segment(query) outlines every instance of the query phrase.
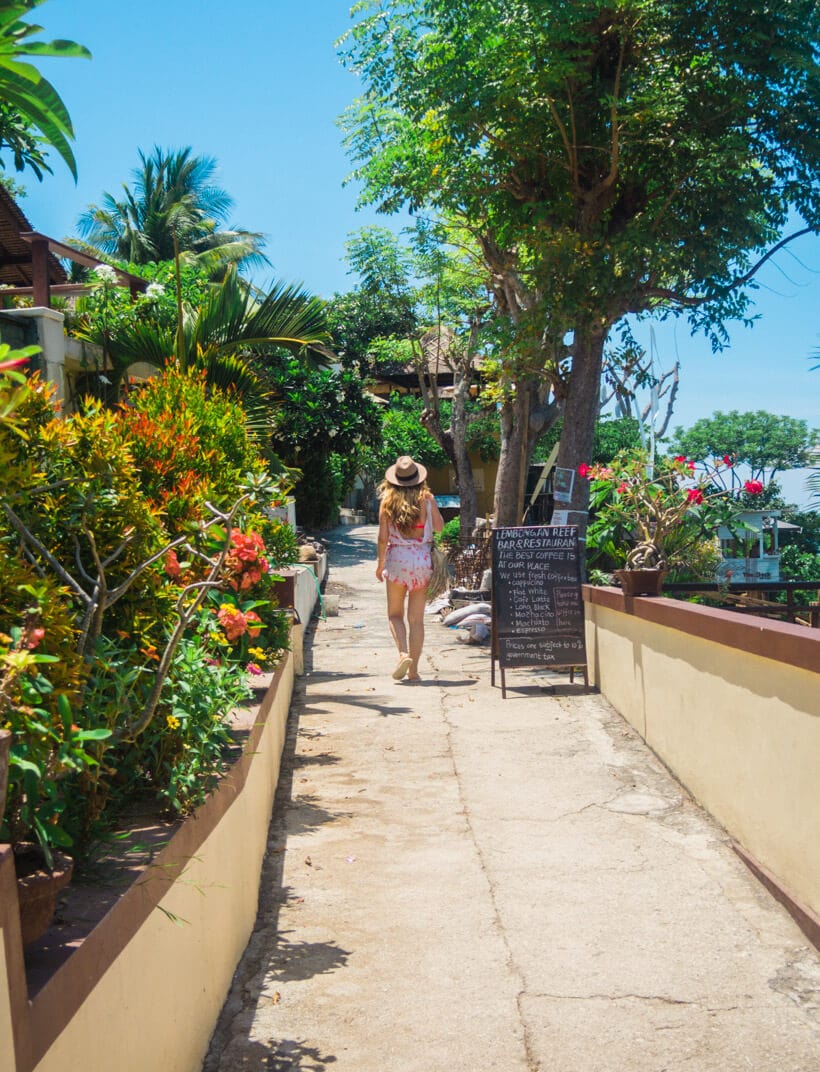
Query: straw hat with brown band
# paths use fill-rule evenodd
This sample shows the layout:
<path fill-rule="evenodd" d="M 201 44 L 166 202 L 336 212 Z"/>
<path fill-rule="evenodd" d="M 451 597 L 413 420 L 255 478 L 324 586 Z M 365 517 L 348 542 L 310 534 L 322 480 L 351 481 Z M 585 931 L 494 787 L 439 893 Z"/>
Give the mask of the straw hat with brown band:
<path fill-rule="evenodd" d="M 410 456 L 402 456 L 385 471 L 385 480 L 389 483 L 399 487 L 412 487 L 423 483 L 428 475 L 425 466 L 415 462 Z"/>

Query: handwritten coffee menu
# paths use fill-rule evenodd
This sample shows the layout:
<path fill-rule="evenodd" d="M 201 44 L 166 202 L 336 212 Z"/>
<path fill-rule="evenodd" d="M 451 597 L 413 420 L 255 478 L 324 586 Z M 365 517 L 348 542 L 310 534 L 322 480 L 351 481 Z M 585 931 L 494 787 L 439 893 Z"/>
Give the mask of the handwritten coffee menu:
<path fill-rule="evenodd" d="M 554 666 L 580 665 L 586 663 L 583 604 L 581 594 L 580 554 L 577 530 L 574 526 L 540 526 L 496 529 L 493 533 L 493 609 L 495 632 L 495 650 L 501 667 Z"/>

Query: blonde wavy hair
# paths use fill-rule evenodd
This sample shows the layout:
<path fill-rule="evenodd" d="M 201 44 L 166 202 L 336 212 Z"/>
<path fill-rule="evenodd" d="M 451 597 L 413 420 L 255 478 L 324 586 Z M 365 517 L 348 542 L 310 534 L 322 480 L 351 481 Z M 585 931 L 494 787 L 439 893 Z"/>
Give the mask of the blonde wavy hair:
<path fill-rule="evenodd" d="M 385 480 L 379 485 L 378 492 L 383 511 L 387 518 L 402 535 L 408 536 L 422 517 L 424 501 L 429 490 L 426 482 L 409 487 L 401 487 L 390 483 Z"/>

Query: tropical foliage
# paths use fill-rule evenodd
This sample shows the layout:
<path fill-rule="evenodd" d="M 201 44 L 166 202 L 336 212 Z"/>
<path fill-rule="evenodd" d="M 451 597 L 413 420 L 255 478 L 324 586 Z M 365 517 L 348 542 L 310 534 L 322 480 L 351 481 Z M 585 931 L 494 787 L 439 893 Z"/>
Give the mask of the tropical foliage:
<path fill-rule="evenodd" d="M 135 304 L 127 303 L 109 275 L 110 269 L 98 269 L 95 293 L 82 306 L 82 319 L 71 328 L 76 337 L 100 345 L 104 359 L 97 377 L 104 374 L 111 387 L 103 395 L 118 398 L 119 384 L 129 366 L 140 361 L 160 369 L 174 361 L 181 369 L 200 368 L 217 387 L 236 389 L 257 406 L 265 401 L 264 391 L 246 359 L 280 349 L 302 354 L 315 363 L 325 363 L 330 355 L 322 302 L 299 288 L 283 282 L 276 283 L 267 295 L 258 297 L 240 279 L 235 268 L 229 268 L 220 284 L 206 285 L 201 271 L 191 267 L 180 269 L 180 302 L 173 297 L 177 284 L 172 263 L 156 268 L 156 281 Z"/>
<path fill-rule="evenodd" d="M 399 336 L 371 340 L 369 356 L 375 373 L 397 366 L 400 371 L 414 370 L 423 404 L 419 418 L 453 465 L 465 532 L 473 532 L 478 506 L 468 444 L 473 437 L 472 425 L 486 414 L 471 398 L 478 388 L 478 364 L 482 363 L 485 386 L 494 374 L 489 330 L 491 309 L 485 272 L 470 235 L 420 220 L 408 233 L 410 244 L 405 246 L 389 230 L 370 226 L 353 235 L 348 243 L 348 259 L 362 280 L 359 288 L 364 295 L 388 295 L 395 309 L 404 311 L 410 331 Z M 446 406 L 442 403 L 441 388 L 447 384 L 451 398 Z M 485 391 L 485 402 L 494 413 L 494 396 Z"/>
<path fill-rule="evenodd" d="M 360 376 L 350 370 L 311 369 L 295 358 L 271 358 L 262 365 L 258 360 L 255 367 L 271 392 L 272 449 L 283 463 L 298 472 L 294 490 L 298 519 L 304 528 L 323 528 L 335 523 L 341 502 L 360 470 L 363 449 L 379 440 L 382 419 L 377 406 L 364 390 Z"/>
<path fill-rule="evenodd" d="M 578 473 L 590 483 L 593 517 L 588 532 L 588 546 L 594 560 L 603 557 L 610 562 L 631 569 L 680 569 L 691 565 L 694 552 L 706 542 L 714 543 L 718 526 L 734 527 L 740 509 L 757 500 L 764 487 L 759 481 L 748 480 L 738 491 L 715 486 L 710 473 L 696 471 L 696 462 L 681 455 L 652 459 L 644 450 L 619 452 L 609 465 L 580 465 Z M 732 467 L 729 458 L 717 464 L 718 469 Z"/>
<path fill-rule="evenodd" d="M 711 458 L 723 459 L 727 454 L 733 462 L 731 474 L 739 479 L 740 466 L 748 477 L 768 484 L 780 471 L 807 466 L 810 461 L 810 450 L 816 440 L 817 432 L 809 429 L 807 421 L 761 411 L 739 413 L 734 410 L 727 413 L 716 412 L 709 418 L 700 419 L 687 429 L 677 428 L 673 440 L 673 449 L 694 458 L 701 464 L 709 465 Z"/>
<path fill-rule="evenodd" d="M 263 508 L 287 490 L 272 482 L 249 435 L 245 415 L 236 400 L 205 386 L 203 373 L 191 377 L 175 369 L 150 381 L 123 406 L 110 411 L 90 404 L 83 412 L 58 421 L 36 377 L 0 431 L 0 457 L 7 484 L 0 517 L 0 546 L 6 565 L 0 578 L 0 719 L 13 733 L 8 804 L 2 839 L 38 840 L 48 852 L 54 845 L 82 852 L 131 800 L 151 795 L 177 814 L 200 803 L 223 767 L 231 707 L 246 693 L 246 677 L 270 668 L 287 642 L 287 620 L 275 607 L 273 576 L 276 563 L 265 544 L 266 533 L 281 550 L 292 551 L 291 542 L 279 539 Z"/>
<path fill-rule="evenodd" d="M 28 165 L 41 180 L 45 171 L 52 172 L 42 149 L 43 143 L 55 149 L 76 179 L 76 163 L 70 143 L 74 136 L 71 120 L 64 104 L 56 90 L 28 59 L 42 57 L 90 57 L 89 50 L 69 40 L 42 41 L 34 38 L 43 31 L 42 27 L 24 21 L 24 16 L 45 0 L 15 0 L 0 6 L 0 152 L 4 147 L 10 150 L 16 170 L 21 171 Z"/>

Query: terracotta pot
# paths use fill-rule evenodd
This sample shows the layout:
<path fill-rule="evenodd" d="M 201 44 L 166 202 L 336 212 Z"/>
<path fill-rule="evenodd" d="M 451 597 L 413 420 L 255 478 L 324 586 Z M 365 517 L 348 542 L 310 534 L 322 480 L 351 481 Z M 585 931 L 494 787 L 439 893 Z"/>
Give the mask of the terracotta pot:
<path fill-rule="evenodd" d="M 2 824 L 6 803 L 8 779 L 8 774 L 9 754 L 12 742 L 12 735 L 11 731 L 4 729 L 0 729 L 0 824 Z"/>
<path fill-rule="evenodd" d="M 17 874 L 17 886 L 23 946 L 28 945 L 44 935 L 50 926 L 56 911 L 58 894 L 70 882 L 74 860 L 57 851 L 53 851 L 54 869 L 48 870 L 38 845 L 17 845 L 15 849 L 15 863 Z"/>
<path fill-rule="evenodd" d="M 614 574 L 626 595 L 634 596 L 639 595 L 656 596 L 660 594 L 664 577 L 667 571 L 660 569 L 637 569 L 627 570 L 615 570 Z"/>

